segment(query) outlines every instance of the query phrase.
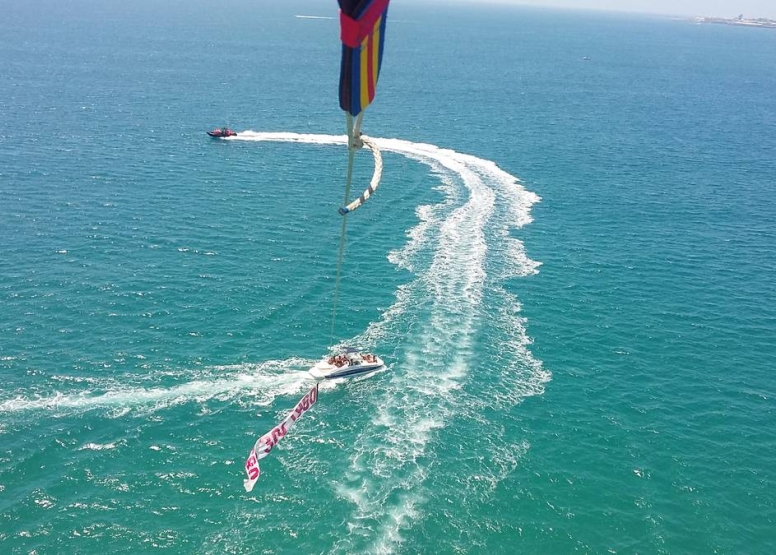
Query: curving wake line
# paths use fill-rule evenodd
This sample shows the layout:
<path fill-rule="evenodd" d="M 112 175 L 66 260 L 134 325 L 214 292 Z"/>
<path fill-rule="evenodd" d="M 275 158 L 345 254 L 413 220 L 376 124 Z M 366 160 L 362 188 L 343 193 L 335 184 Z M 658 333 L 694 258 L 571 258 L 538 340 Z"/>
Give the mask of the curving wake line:
<path fill-rule="evenodd" d="M 532 355 L 518 299 L 508 291 L 507 280 L 536 273 L 539 264 L 528 257 L 522 244 L 511 232 L 531 222 L 530 208 L 540 197 L 524 189 L 517 179 L 488 160 L 431 145 L 396 139 L 374 139 L 380 149 L 403 155 L 430 167 L 445 197 L 441 203 L 416 207 L 419 223 L 408 231 L 408 244 L 387 256 L 392 263 L 413 273 L 414 278 L 397 290 L 395 303 L 353 341 L 375 351 L 376 346 L 392 348 L 392 372 L 384 374 L 383 384 L 369 404 L 374 408 L 352 442 L 345 470 L 332 481 L 333 494 L 351 504 L 344 535 L 332 548 L 338 552 L 370 551 L 384 553 L 396 551 L 407 531 L 429 516 L 423 508 L 433 501 L 442 479 L 448 500 L 472 490 L 456 482 L 459 473 L 434 473 L 432 463 L 442 441 L 462 449 L 467 441 L 477 441 L 483 456 L 468 462 L 481 480 L 494 484 L 511 473 L 528 444 L 510 439 L 499 426 L 480 425 L 484 409 L 502 412 L 528 396 L 541 394 L 550 375 Z M 40 410 L 69 413 L 100 409 L 118 417 L 126 410 L 158 410 L 183 403 L 211 399 L 250 399 L 251 404 L 271 404 L 276 396 L 301 392 L 311 383 L 301 370 L 311 364 L 297 359 L 204 370 L 194 379 L 164 388 L 141 381 L 135 384 L 90 383 L 87 390 L 30 398 L 29 394 L 0 398 L 0 414 Z M 328 145 L 346 145 L 346 136 L 308 134 L 244 132 L 225 140 L 295 142 Z M 455 498 L 460 508 L 446 526 L 466 527 L 468 498 Z"/>
<path fill-rule="evenodd" d="M 416 278 L 398 289 L 394 304 L 354 341 L 374 349 L 375 344 L 393 348 L 394 365 L 386 384 L 370 402 L 377 412 L 356 437 L 347 472 L 334 486 L 336 494 L 354 505 L 347 526 L 349 533 L 335 544 L 334 551 L 391 553 L 403 540 L 402 534 L 423 519 L 423 506 L 436 495 L 430 468 L 438 439 L 452 422 L 480 423 L 461 427 L 478 430 L 475 438 L 488 452 L 488 461 L 474 470 L 490 483 L 497 483 L 515 468 L 518 457 L 529 447 L 522 440 L 512 444 L 499 427 L 480 422 L 482 409 L 504 409 L 531 395 L 541 394 L 550 376 L 532 356 L 518 299 L 505 289 L 505 280 L 535 273 L 539 265 L 526 255 L 522 242 L 511 236 L 512 231 L 531 222 L 530 208 L 540 197 L 524 189 L 517 179 L 488 160 L 431 145 L 396 139 L 373 139 L 381 150 L 395 152 L 428 165 L 439 178 L 445 199 L 441 204 L 417 207 L 420 223 L 408 232 L 409 242 L 401 249 L 388 255 L 391 262 L 414 273 Z M 286 133 L 260 133 L 248 131 L 228 140 L 297 142 L 315 144 L 346 144 L 346 136 Z M 484 351 L 491 357 L 484 366 L 476 358 Z M 449 522 L 450 526 L 464 528 L 466 522 Z M 466 484 L 443 484 L 465 489 Z"/>

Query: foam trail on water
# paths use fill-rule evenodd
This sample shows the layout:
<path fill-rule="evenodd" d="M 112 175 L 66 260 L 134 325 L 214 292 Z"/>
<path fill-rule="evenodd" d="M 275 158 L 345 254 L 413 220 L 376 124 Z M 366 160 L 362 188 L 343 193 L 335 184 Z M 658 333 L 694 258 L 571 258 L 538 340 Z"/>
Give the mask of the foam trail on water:
<path fill-rule="evenodd" d="M 85 389 L 73 392 L 58 392 L 52 395 L 32 397 L 20 395 L 0 401 L 0 413 L 21 413 L 31 411 L 52 411 L 58 414 L 71 414 L 101 409 L 120 410 L 112 414 L 122 416 L 120 409 L 139 410 L 157 410 L 189 402 L 202 402 L 212 399 L 229 400 L 244 396 L 249 393 L 257 404 L 270 404 L 275 397 L 297 393 L 310 384 L 310 377 L 304 372 L 291 369 L 308 367 L 312 364 L 299 358 L 280 361 L 268 361 L 258 364 L 248 364 L 218 367 L 202 372 L 198 379 L 169 386 L 125 385 L 89 383 L 95 389 Z M 160 374 L 153 374 L 147 379 L 159 381 Z"/>
<path fill-rule="evenodd" d="M 517 179 L 490 161 L 431 145 L 395 139 L 373 139 L 381 149 L 395 152 L 428 165 L 438 177 L 445 199 L 441 204 L 416 208 L 420 223 L 408 232 L 409 241 L 403 249 L 388 254 L 390 262 L 415 273 L 416 279 L 398 288 L 395 303 L 354 342 L 371 347 L 379 344 L 395 346 L 394 357 L 398 362 L 388 381 L 372 401 L 377 413 L 356 439 L 347 472 L 335 486 L 337 494 L 355 507 L 348 523 L 349 534 L 336 543 L 333 551 L 390 553 L 402 543 L 402 532 L 423 516 L 423 502 L 434 493 L 423 486 L 429 477 L 427 458 L 433 458 L 432 444 L 438 432 L 453 419 L 476 420 L 482 403 L 504 407 L 541 392 L 550 375 L 531 354 L 518 299 L 502 288 L 505 279 L 536 273 L 539 264 L 527 257 L 522 242 L 510 235 L 513 230 L 531 222 L 530 208 L 540 197 L 524 189 Z M 499 356 L 498 366 L 489 376 L 488 399 L 468 399 L 463 393 L 474 368 L 475 336 L 486 324 L 506 339 L 492 346 Z M 244 132 L 229 140 L 296 142 L 327 145 L 346 145 L 346 136 Z M 514 457 L 527 450 L 527 443 L 510 448 L 511 458 L 498 451 L 503 441 L 494 436 L 492 458 L 502 462 L 492 476 L 498 482 L 515 467 Z M 502 303 L 498 310 L 482 305 L 485 287 Z"/>
<path fill-rule="evenodd" d="M 438 188 L 445 195 L 442 203 L 416 207 L 419 223 L 408 232 L 408 244 L 388 255 L 391 262 L 413 273 L 414 278 L 397 289 L 395 302 L 354 341 L 369 348 L 393 346 L 393 367 L 372 401 L 374 412 L 354 439 L 344 474 L 333 482 L 334 493 L 353 505 L 345 527 L 349 532 L 332 546 L 338 552 L 371 551 L 385 554 L 399 549 L 403 533 L 423 518 L 424 502 L 436 493 L 428 487 L 430 462 L 435 456 L 435 441 L 452 420 L 474 420 L 483 403 L 504 407 L 541 392 L 549 375 L 532 356 L 518 299 L 503 288 L 504 280 L 536 272 L 538 265 L 527 256 L 521 242 L 509 233 L 530 222 L 530 206 L 540 199 L 492 162 L 432 145 L 394 139 L 375 139 L 379 147 L 428 165 L 440 181 Z M 298 393 L 309 387 L 310 380 L 302 370 L 312 363 L 295 359 L 198 370 L 193 378 L 184 372 L 173 375 L 153 371 L 146 381 L 116 383 L 98 380 L 54 395 L 7 394 L 0 401 L 0 414 L 24 414 L 33 411 L 74 414 L 103 409 L 110 416 L 161 409 L 189 402 L 248 399 L 251 404 L 271 404 L 276 397 Z M 346 136 L 308 134 L 244 132 L 225 140 L 294 142 L 324 145 L 346 145 Z M 492 475 L 496 482 L 514 468 L 514 458 L 528 448 L 508 449 L 496 436 L 484 458 L 503 461 Z M 494 368 L 482 368 L 474 358 L 483 341 L 478 334 L 487 327 L 497 330 L 499 360 L 489 361 Z M 488 371 L 487 400 L 480 389 L 467 392 L 476 371 Z M 484 291 L 499 301 L 498 313 L 484 303 Z M 110 449 L 112 444 L 86 444 L 84 450 Z"/>

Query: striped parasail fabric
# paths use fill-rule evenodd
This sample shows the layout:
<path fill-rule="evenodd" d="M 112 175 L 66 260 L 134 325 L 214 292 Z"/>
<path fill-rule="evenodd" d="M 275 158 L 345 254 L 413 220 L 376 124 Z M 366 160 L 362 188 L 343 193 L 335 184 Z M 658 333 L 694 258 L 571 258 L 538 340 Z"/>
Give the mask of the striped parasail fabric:
<path fill-rule="evenodd" d="M 343 44 L 340 79 L 340 107 L 355 117 L 370 104 L 374 98 L 382 61 L 387 11 L 390 0 L 338 0 L 340 8 L 341 40 Z"/>

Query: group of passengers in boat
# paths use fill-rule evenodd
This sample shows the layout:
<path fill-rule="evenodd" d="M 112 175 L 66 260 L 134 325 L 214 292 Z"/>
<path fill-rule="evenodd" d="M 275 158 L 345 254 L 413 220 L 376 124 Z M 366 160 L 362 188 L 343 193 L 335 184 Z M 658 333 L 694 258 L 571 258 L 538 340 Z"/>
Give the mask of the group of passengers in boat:
<path fill-rule="evenodd" d="M 360 364 L 356 356 L 356 360 L 355 360 L 347 355 L 341 354 L 329 358 L 328 363 L 337 367 L 340 367 L 344 365 Z M 376 363 L 376 356 L 370 353 L 365 353 L 361 355 L 361 359 L 367 363 Z"/>

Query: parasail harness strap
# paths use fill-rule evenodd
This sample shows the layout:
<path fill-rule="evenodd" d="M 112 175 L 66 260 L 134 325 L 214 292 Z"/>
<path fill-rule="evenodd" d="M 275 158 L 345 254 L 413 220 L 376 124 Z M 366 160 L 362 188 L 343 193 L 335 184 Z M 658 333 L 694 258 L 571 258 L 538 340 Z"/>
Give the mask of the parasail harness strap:
<path fill-rule="evenodd" d="M 375 192 L 379 185 L 382 175 L 383 165 L 381 153 L 376 144 L 368 137 L 361 135 L 353 139 L 357 149 L 366 146 L 372 152 L 375 165 L 375 169 L 372 178 L 368 187 L 359 198 L 356 199 L 346 206 L 339 208 L 339 213 L 344 216 L 359 207 Z"/>

